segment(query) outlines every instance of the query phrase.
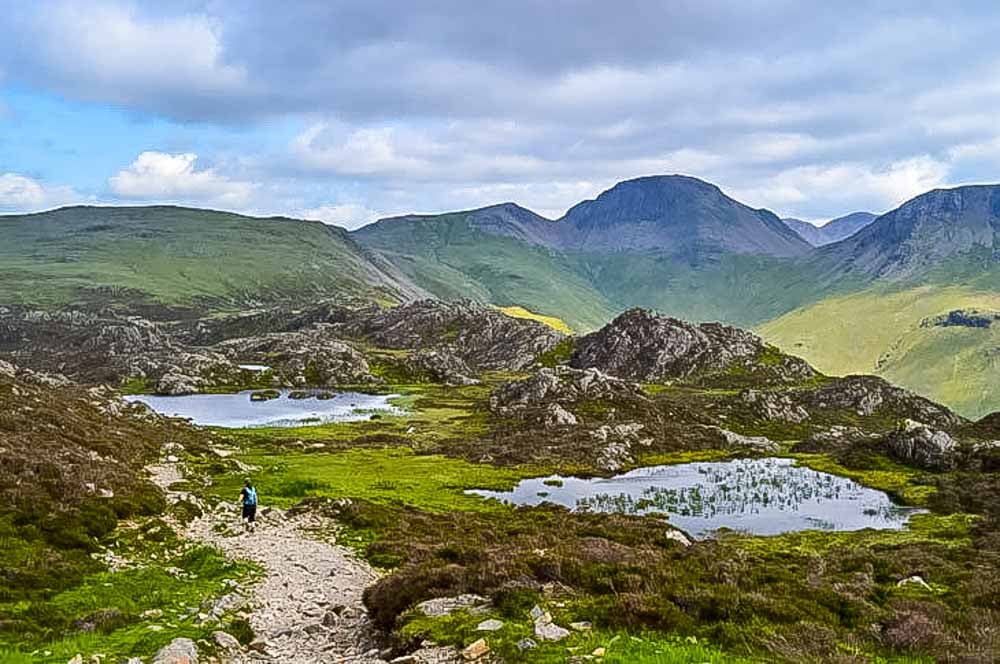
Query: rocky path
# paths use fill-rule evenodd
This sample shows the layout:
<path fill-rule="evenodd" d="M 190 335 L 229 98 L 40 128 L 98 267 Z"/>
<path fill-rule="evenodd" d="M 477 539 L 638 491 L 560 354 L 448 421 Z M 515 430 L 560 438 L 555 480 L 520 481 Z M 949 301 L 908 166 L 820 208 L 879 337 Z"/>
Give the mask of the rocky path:
<path fill-rule="evenodd" d="M 247 649 L 230 651 L 225 661 L 234 664 L 248 664 L 284 662 L 305 664 L 324 663 L 380 664 L 389 661 L 414 663 L 443 664 L 458 661 L 456 652 L 449 648 L 427 648 L 396 660 L 387 660 L 388 653 L 380 649 L 376 633 L 362 603 L 362 590 L 378 578 L 373 569 L 346 548 L 325 540 L 319 533 L 332 533 L 331 524 L 315 514 L 290 515 L 278 509 L 261 509 L 255 534 L 242 533 L 238 509 L 235 504 L 220 504 L 215 510 L 210 509 L 183 530 L 185 536 L 217 547 L 231 558 L 255 561 L 264 569 L 265 577 L 251 588 L 248 599 L 231 594 L 228 601 L 234 603 L 246 601 L 257 640 Z M 187 498 L 187 494 L 167 489 L 171 484 L 184 478 L 176 462 L 149 467 L 153 479 L 167 494 L 168 500 L 175 501 Z"/>

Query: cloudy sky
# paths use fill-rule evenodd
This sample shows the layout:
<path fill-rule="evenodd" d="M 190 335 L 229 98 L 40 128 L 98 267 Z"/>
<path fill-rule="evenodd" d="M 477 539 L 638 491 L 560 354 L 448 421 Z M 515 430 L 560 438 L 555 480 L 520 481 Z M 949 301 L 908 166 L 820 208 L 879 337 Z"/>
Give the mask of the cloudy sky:
<path fill-rule="evenodd" d="M 179 0 L 172 2 L 0 0 L 0 212 L 32 211 L 73 203 L 175 203 L 261 214 L 289 214 L 354 227 L 390 213 L 447 211 L 512 200 L 551 217 L 623 179 L 655 173 L 686 173 L 713 181 L 739 200 L 789 216 L 817 221 L 860 209 L 880 212 L 935 186 L 1000 180 L 1000 11 L 994 3 L 740 1 L 536 1 L 471 2 Z"/>

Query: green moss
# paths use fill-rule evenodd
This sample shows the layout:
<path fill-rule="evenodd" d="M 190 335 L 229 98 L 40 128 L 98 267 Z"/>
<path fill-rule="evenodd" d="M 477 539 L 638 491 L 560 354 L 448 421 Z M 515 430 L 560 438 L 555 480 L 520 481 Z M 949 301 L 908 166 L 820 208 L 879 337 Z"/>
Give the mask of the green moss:
<path fill-rule="evenodd" d="M 820 454 L 791 453 L 787 455 L 796 459 L 799 463 L 815 470 L 850 478 L 866 486 L 887 492 L 901 502 L 908 505 L 925 506 L 937 489 L 931 484 L 926 482 L 921 484 L 921 480 L 925 480 L 927 474 L 911 467 L 896 463 L 881 455 L 869 455 L 865 457 L 865 468 L 846 467 L 828 455 Z"/>
<path fill-rule="evenodd" d="M 142 394 L 152 392 L 152 387 L 149 383 L 147 378 L 143 377 L 135 376 L 124 381 L 119 388 L 121 393 L 127 395 Z"/>
<path fill-rule="evenodd" d="M 537 360 L 543 367 L 553 368 L 558 365 L 567 363 L 570 360 L 575 349 L 575 341 L 573 337 L 566 337 L 560 341 L 551 349 L 540 355 Z"/>

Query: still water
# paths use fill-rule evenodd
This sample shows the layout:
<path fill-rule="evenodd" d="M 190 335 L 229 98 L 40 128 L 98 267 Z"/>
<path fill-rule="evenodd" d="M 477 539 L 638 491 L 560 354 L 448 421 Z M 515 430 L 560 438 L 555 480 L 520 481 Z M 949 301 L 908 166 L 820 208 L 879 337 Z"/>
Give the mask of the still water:
<path fill-rule="evenodd" d="M 281 397 L 265 401 L 250 401 L 251 391 L 228 394 L 200 394 L 177 396 L 134 395 L 126 397 L 127 401 L 144 403 L 157 412 L 168 416 L 186 418 L 199 425 L 238 428 L 269 426 L 299 426 L 324 423 L 357 421 L 369 419 L 373 413 L 396 414 L 402 412 L 388 402 L 397 395 L 377 395 L 343 391 L 328 399 L 288 399 L 289 390 L 280 390 Z"/>
<path fill-rule="evenodd" d="M 770 535 L 803 530 L 847 531 L 865 529 L 901 529 L 917 510 L 893 504 L 884 492 L 865 487 L 849 479 L 794 465 L 794 460 L 785 458 L 763 458 L 713 462 L 702 462 L 641 468 L 610 478 L 583 478 L 553 476 L 523 480 L 510 492 L 475 490 L 471 493 L 519 505 L 534 505 L 551 502 L 576 510 L 637 514 L 666 513 L 671 523 L 698 538 L 704 538 L 721 527 L 761 535 Z"/>

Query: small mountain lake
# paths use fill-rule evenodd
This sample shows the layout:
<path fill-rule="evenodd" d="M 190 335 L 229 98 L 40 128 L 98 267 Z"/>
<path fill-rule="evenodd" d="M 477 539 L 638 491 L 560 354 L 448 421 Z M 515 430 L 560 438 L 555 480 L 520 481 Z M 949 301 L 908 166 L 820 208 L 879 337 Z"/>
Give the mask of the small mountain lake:
<path fill-rule="evenodd" d="M 314 395 L 304 399 L 289 399 L 290 390 L 279 390 L 280 396 L 266 401 L 251 401 L 251 391 L 228 394 L 200 394 L 177 396 L 133 395 L 124 398 L 131 402 L 141 402 L 163 415 L 189 419 L 197 425 L 237 428 L 272 426 L 286 427 L 367 420 L 375 413 L 396 414 L 403 412 L 389 402 L 398 395 L 379 395 L 350 392 L 337 393 L 330 398 L 317 399 Z"/>
<path fill-rule="evenodd" d="M 864 487 L 853 480 L 795 465 L 794 459 L 775 458 L 741 459 L 723 462 L 701 462 L 640 468 L 611 478 L 542 477 L 523 480 L 510 492 L 474 490 L 470 493 L 519 505 L 536 505 L 547 502 L 563 505 L 573 510 L 635 514 L 666 513 L 672 524 L 697 538 L 705 538 L 722 527 L 758 535 L 770 535 L 803 530 L 848 531 L 866 529 L 902 529 L 918 509 L 895 505 L 884 492 Z"/>

